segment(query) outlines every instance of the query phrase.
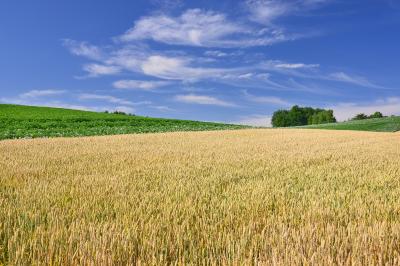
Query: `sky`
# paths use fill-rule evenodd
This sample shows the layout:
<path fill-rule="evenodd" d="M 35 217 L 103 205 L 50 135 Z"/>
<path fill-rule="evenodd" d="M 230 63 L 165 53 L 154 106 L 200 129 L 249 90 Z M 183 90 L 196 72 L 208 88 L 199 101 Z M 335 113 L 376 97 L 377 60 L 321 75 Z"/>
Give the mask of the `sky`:
<path fill-rule="evenodd" d="M 40 0 L 1 0 L 0 8 L 0 103 L 7 103 L 58 107 L 98 111 L 121 111 L 146 116 L 235 123 L 268 126 L 274 111 L 297 105 L 333 109 L 337 120 L 342 121 L 362 112 L 368 114 L 379 111 L 386 115 L 400 115 L 400 0 L 244 0 L 194 1 L 172 0 L 70 0 L 66 1 Z"/>

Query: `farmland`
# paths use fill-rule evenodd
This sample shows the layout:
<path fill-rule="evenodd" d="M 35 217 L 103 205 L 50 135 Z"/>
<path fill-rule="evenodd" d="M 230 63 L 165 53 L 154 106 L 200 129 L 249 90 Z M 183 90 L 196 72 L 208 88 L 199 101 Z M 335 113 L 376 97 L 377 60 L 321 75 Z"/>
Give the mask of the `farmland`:
<path fill-rule="evenodd" d="M 0 142 L 0 250 L 0 264 L 18 265 L 131 264 L 136 265 L 195 264 L 233 265 L 266 264 L 287 265 L 291 264 L 342 265 L 400 264 L 400 168 L 398 162 L 400 155 L 400 133 L 333 131 L 306 129 L 246 129 L 233 131 L 183 132 L 92 137 L 21 140 L 5 140 Z"/>
<path fill-rule="evenodd" d="M 235 129 L 246 128 L 244 126 L 205 122 L 171 119 L 153 118 L 115 114 L 111 114 L 56 108 L 25 106 L 0 104 L 0 139 L 30 138 L 47 137 L 61 137 L 105 135 L 158 132 L 183 131 L 195 131 L 214 130 Z"/>

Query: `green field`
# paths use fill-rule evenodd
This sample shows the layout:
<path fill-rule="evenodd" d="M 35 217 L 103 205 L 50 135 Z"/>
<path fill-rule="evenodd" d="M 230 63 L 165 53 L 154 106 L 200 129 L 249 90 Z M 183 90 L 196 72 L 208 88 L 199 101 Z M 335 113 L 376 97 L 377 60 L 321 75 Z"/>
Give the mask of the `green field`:
<path fill-rule="evenodd" d="M 153 118 L 126 115 L 101 113 L 66 109 L 43 107 L 22 106 L 16 105 L 0 104 L 0 139 L 30 138 L 45 137 L 59 137 L 82 136 L 107 135 L 137 133 L 184 131 L 193 131 L 214 130 L 237 129 L 245 128 L 245 126 L 216 123 L 184 120 Z"/>
<path fill-rule="evenodd" d="M 400 116 L 393 116 L 395 117 L 390 117 L 370 119 L 351 121 L 336 123 L 325 124 L 315 125 L 311 125 L 300 127 L 301 128 L 319 129 L 342 130 L 353 130 L 364 131 L 387 132 L 393 132 L 400 131 Z"/>

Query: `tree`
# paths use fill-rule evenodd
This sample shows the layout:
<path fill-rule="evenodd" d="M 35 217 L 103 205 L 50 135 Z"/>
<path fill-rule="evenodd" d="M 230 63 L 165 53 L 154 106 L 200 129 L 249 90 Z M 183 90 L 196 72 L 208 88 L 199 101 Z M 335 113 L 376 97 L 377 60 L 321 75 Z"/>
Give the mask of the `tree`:
<path fill-rule="evenodd" d="M 378 111 L 373 114 L 368 117 L 370 118 L 383 118 L 384 117 L 382 113 Z"/>
<path fill-rule="evenodd" d="M 278 127 L 299 126 L 313 124 L 327 123 L 336 122 L 334 115 L 332 110 L 316 109 L 309 107 L 300 107 L 296 105 L 289 110 L 279 110 L 273 113 L 272 122 L 273 127 Z"/>
<path fill-rule="evenodd" d="M 368 116 L 363 113 L 359 113 L 361 114 L 357 114 L 354 118 L 353 116 L 352 120 L 361 120 L 368 119 Z"/>
<path fill-rule="evenodd" d="M 311 122 L 308 124 L 320 124 L 331 123 L 335 123 L 336 121 L 336 119 L 333 114 L 333 110 L 323 110 L 316 113 L 311 117 Z"/>
<path fill-rule="evenodd" d="M 121 111 L 116 110 L 116 111 L 113 112 L 113 114 L 124 115 L 126 115 L 126 113 Z"/>
<path fill-rule="evenodd" d="M 289 115 L 289 111 L 285 110 L 279 110 L 273 113 L 272 122 L 273 127 L 285 127 L 290 126 L 291 121 L 290 120 Z"/>

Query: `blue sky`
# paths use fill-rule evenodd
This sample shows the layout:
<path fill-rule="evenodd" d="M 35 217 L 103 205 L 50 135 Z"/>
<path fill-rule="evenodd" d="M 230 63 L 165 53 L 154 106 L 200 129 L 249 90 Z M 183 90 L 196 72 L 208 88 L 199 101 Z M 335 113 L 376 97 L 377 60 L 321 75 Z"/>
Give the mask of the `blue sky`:
<path fill-rule="evenodd" d="M 54 106 L 98 111 L 119 110 L 148 116 L 267 125 L 273 112 L 278 109 L 287 108 L 294 104 L 333 109 L 338 120 L 344 120 L 360 112 L 371 113 L 378 110 L 387 115 L 400 114 L 400 1 L 396 0 L 238 0 L 212 1 L 146 0 L 95 1 L 5 0 L 0 2 L 0 102 L 5 103 Z"/>

